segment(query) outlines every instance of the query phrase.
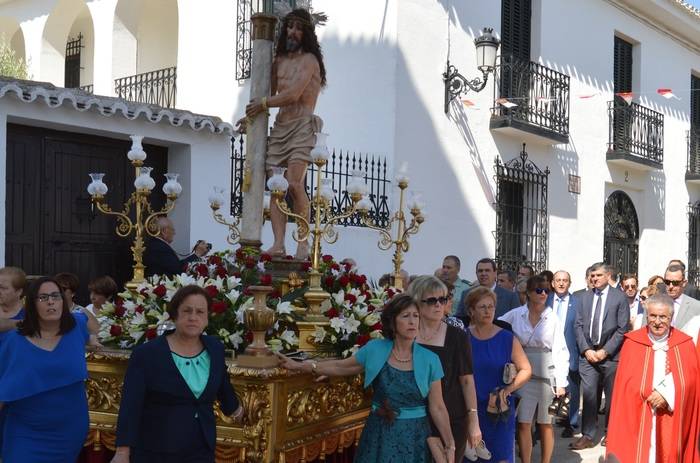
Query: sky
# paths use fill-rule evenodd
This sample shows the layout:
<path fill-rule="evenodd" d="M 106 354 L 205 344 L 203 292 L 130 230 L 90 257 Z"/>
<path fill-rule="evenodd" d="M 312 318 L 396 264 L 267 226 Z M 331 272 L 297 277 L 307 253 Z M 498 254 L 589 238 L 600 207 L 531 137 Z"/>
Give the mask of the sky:
<path fill-rule="evenodd" d="M 684 0 L 688 3 L 692 5 L 697 8 L 700 8 L 700 0 Z"/>

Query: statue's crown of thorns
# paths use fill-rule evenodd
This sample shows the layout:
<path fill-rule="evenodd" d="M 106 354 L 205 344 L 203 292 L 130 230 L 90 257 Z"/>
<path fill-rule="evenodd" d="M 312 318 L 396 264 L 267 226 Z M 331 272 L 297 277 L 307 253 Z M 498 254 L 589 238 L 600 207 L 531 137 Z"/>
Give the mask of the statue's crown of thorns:
<path fill-rule="evenodd" d="M 298 9 L 303 9 L 308 11 L 311 18 L 311 26 L 314 27 L 317 25 L 322 26 L 326 24 L 328 17 L 324 12 L 314 12 L 313 8 L 311 5 L 311 0 L 297 0 L 295 8 L 292 7 L 288 0 L 278 0 L 274 2 L 274 13 L 282 23 L 287 16 L 305 24 L 309 24 L 308 18 L 293 14 L 293 10 Z"/>

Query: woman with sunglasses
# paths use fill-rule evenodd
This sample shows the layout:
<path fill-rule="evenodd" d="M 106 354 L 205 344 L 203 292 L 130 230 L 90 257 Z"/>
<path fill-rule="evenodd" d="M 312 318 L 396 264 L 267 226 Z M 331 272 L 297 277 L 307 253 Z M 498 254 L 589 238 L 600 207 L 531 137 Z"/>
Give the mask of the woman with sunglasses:
<path fill-rule="evenodd" d="M 27 462 L 38 463 L 62 463 L 75 462 L 88 432 L 88 410 L 85 387 L 87 372 L 85 356 L 85 345 L 89 338 L 89 334 L 98 332 L 99 325 L 94 316 L 85 310 L 75 313 L 69 312 L 70 302 L 60 290 L 59 284 L 53 278 L 43 277 L 36 280 L 30 287 L 26 296 L 25 317 L 16 330 L 8 334 L 0 345 L 0 406 L 6 409 L 1 456 L 3 463 Z"/>
<path fill-rule="evenodd" d="M 476 392 L 472 368 L 471 347 L 467 333 L 445 322 L 445 307 L 451 304 L 446 287 L 442 281 L 431 275 L 418 276 L 406 290 L 418 303 L 420 322 L 417 343 L 437 354 L 440 359 L 444 373 L 442 380 L 443 397 L 449 413 L 450 425 L 456 448 L 451 450 L 455 453 L 455 461 L 460 461 L 465 451 L 468 440 L 470 448 L 475 448 L 481 444 L 482 438 L 477 412 Z M 439 434 L 433 424 L 433 434 L 436 438 Z"/>
<path fill-rule="evenodd" d="M 531 379 L 517 392 L 520 398 L 517 414 L 517 439 L 522 463 L 531 463 L 532 444 L 532 422 L 534 417 L 537 423 L 542 442 L 541 463 L 550 463 L 554 446 L 554 435 L 552 425 L 552 418 L 548 413 L 548 409 L 555 395 L 559 397 L 565 395 L 569 365 L 569 355 L 564 336 L 564 329 L 554 311 L 546 303 L 550 288 L 545 278 L 539 275 L 528 278 L 526 287 L 527 303 L 506 313 L 500 319 L 511 324 L 513 332 L 522 345 L 532 369 Z"/>

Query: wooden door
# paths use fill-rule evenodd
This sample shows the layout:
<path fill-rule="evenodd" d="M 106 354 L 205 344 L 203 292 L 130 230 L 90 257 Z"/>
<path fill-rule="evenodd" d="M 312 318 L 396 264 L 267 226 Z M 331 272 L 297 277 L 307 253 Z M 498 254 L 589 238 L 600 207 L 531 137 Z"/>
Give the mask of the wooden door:
<path fill-rule="evenodd" d="M 81 284 L 77 302 L 87 303 L 89 280 L 101 275 L 112 275 L 120 286 L 130 279 L 132 263 L 129 240 L 118 238 L 114 232 L 116 220 L 105 216 L 92 207 L 86 188 L 90 172 L 106 172 L 105 181 L 110 189 L 107 195 L 107 203 L 115 210 L 120 210 L 133 189 L 134 171 L 126 157 L 130 145 L 128 141 L 27 127 L 10 125 L 8 129 L 8 190 L 6 216 L 8 231 L 6 238 L 6 265 L 14 265 L 24 268 L 28 274 L 49 275 L 64 271 L 78 274 Z M 167 147 L 143 146 L 148 154 L 147 165 L 154 167 L 157 188 L 151 198 L 155 207 L 161 207 L 165 198 L 159 189 L 163 182 L 159 178 L 167 169 Z"/>

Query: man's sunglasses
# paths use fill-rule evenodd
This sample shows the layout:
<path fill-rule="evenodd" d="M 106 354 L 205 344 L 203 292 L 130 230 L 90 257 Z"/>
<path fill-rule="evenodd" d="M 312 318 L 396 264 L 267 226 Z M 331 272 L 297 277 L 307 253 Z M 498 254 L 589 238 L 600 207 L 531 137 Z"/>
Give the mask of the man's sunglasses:
<path fill-rule="evenodd" d="M 684 281 L 685 280 L 673 280 L 663 279 L 664 283 L 667 285 L 676 287 L 682 285 Z"/>
<path fill-rule="evenodd" d="M 544 293 L 545 294 L 549 294 L 550 290 L 546 288 L 543 288 L 539 287 L 534 289 L 534 292 L 540 295 Z"/>
<path fill-rule="evenodd" d="M 423 299 L 421 302 L 430 306 L 433 306 L 439 303 L 442 305 L 444 305 L 448 302 L 449 298 L 445 296 L 440 296 L 442 297 L 430 297 L 426 299 Z"/>

